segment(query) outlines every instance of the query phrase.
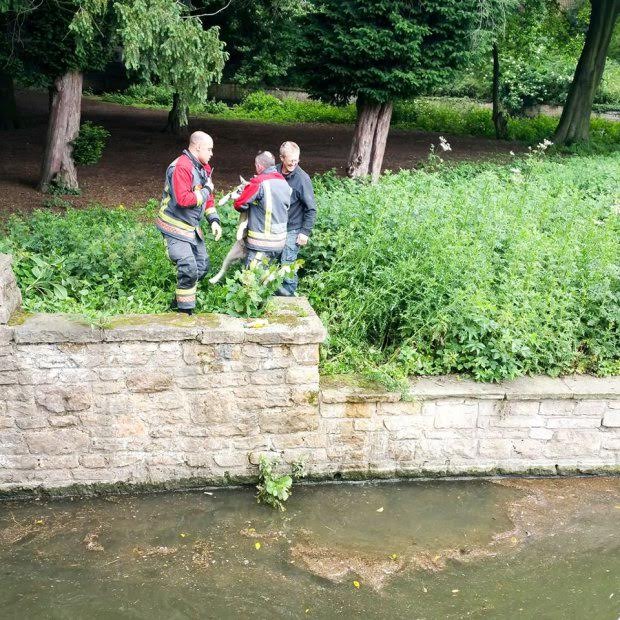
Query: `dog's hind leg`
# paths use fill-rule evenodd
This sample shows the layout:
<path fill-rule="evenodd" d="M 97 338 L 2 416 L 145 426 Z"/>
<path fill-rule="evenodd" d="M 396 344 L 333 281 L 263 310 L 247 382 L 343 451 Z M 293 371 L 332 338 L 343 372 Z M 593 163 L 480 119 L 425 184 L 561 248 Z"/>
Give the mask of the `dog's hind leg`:
<path fill-rule="evenodd" d="M 224 275 L 232 263 L 244 259 L 247 255 L 247 250 L 244 241 L 236 241 L 226 256 L 220 269 L 216 275 L 209 279 L 210 284 L 216 284 Z"/>

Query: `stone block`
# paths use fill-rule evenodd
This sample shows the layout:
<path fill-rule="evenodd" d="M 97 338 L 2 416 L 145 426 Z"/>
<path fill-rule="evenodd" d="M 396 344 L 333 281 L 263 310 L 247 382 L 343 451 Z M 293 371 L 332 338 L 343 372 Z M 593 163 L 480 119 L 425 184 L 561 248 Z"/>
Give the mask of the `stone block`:
<path fill-rule="evenodd" d="M 601 417 L 558 417 L 554 416 L 548 418 L 546 422 L 546 427 L 552 429 L 568 429 L 572 428 L 576 429 L 581 428 L 598 428 L 601 424 Z"/>
<path fill-rule="evenodd" d="M 490 427 L 507 428 L 522 428 L 541 427 L 545 426 L 546 418 L 539 415 L 526 416 L 520 415 L 507 415 L 502 417 L 490 420 Z"/>
<path fill-rule="evenodd" d="M 572 414 L 576 416 L 589 416 L 602 418 L 603 415 L 607 409 L 607 402 L 604 400 L 583 400 L 577 402 Z"/>
<path fill-rule="evenodd" d="M 475 428 L 477 415 L 473 413 L 467 413 L 453 409 L 453 411 L 448 411 L 437 413 L 434 420 L 434 424 L 436 428 Z"/>
<path fill-rule="evenodd" d="M 194 340 L 202 333 L 204 318 L 200 316 L 191 317 L 177 313 L 169 313 L 162 315 L 134 315 L 130 314 L 112 318 L 103 330 L 103 339 L 107 342 L 137 342 L 141 341 L 154 342 Z"/>
<path fill-rule="evenodd" d="M 254 385 L 275 386 L 286 383 L 286 377 L 287 373 L 285 369 L 275 369 L 271 370 L 258 370 L 249 374 L 249 382 Z"/>
<path fill-rule="evenodd" d="M 35 455 L 55 455 L 70 454 L 82 451 L 86 451 L 90 444 L 90 439 L 87 433 L 76 429 L 51 429 L 44 431 L 38 431 L 29 432 L 25 438 L 27 444 L 30 452 Z"/>
<path fill-rule="evenodd" d="M 103 331 L 99 328 L 61 314 L 36 314 L 29 317 L 21 324 L 13 327 L 13 337 L 15 342 L 31 344 L 42 343 L 68 343 L 101 342 L 103 338 Z"/>
<path fill-rule="evenodd" d="M 134 373 L 127 378 L 127 386 L 130 391 L 140 393 L 151 393 L 169 390 L 172 386 L 173 382 L 172 377 L 168 374 L 157 372 L 140 372 Z"/>
<path fill-rule="evenodd" d="M 13 340 L 13 327 L 2 324 L 0 324 L 0 346 L 3 350 L 6 349 L 7 353 L 2 354 L 7 354 L 9 349 L 13 348 L 5 345 L 9 345 Z"/>
<path fill-rule="evenodd" d="M 388 431 L 399 431 L 409 429 L 419 429 L 430 428 L 432 423 L 432 418 L 419 415 L 394 415 L 382 417 L 383 424 Z"/>
<path fill-rule="evenodd" d="M 605 412 L 602 421 L 602 425 L 606 427 L 613 428 L 620 427 L 620 410 L 609 410 Z"/>
<path fill-rule="evenodd" d="M 72 415 L 63 415 L 61 416 L 51 416 L 49 419 L 49 423 L 51 427 L 58 428 L 64 428 L 79 425 L 79 421 L 77 417 Z"/>
<path fill-rule="evenodd" d="M 506 402 L 502 415 L 506 417 L 513 416 L 535 416 L 539 413 L 540 407 L 540 401 L 524 400 L 521 401 L 517 400 L 507 401 Z"/>
<path fill-rule="evenodd" d="M 292 384 L 316 384 L 318 387 L 319 379 L 319 375 L 318 366 L 291 366 L 286 373 L 286 382 Z"/>
<path fill-rule="evenodd" d="M 285 434 L 289 434 L 304 431 L 313 431 L 319 429 L 319 417 L 317 409 L 313 407 L 297 407 L 280 409 L 276 408 L 264 411 L 259 414 L 259 425 L 262 433 Z"/>
<path fill-rule="evenodd" d="M 308 345 L 297 345 L 291 346 L 290 350 L 295 362 L 301 365 L 318 365 L 320 357 L 319 354 L 319 346 L 315 344 L 310 344 Z"/>
<path fill-rule="evenodd" d="M 38 405 L 48 411 L 55 413 L 73 412 L 84 411 L 90 408 L 92 404 L 92 397 L 89 390 L 84 386 L 78 386 L 72 387 L 46 385 L 37 387 L 35 394 L 35 400 Z"/>
<path fill-rule="evenodd" d="M 487 458 L 495 460 L 502 460 L 509 459 L 511 455 L 513 447 L 512 439 L 501 439 L 481 439 L 478 448 L 478 455 L 483 458 Z"/>
<path fill-rule="evenodd" d="M 415 458 L 416 462 L 420 463 L 426 461 L 438 463 L 456 458 L 475 459 L 477 453 L 478 441 L 474 439 L 463 438 L 465 439 L 423 439 L 418 441 L 416 447 Z"/>
<path fill-rule="evenodd" d="M 106 467 L 108 463 L 106 459 L 103 455 L 97 454 L 85 454 L 80 456 L 79 457 L 79 464 L 86 468 L 92 469 L 96 469 Z"/>
<path fill-rule="evenodd" d="M 540 415 L 549 416 L 571 416 L 577 404 L 575 400 L 569 399 L 565 399 L 563 400 L 545 400 L 541 402 L 539 411 Z"/>
<path fill-rule="evenodd" d="M 232 422 L 239 416 L 239 410 L 236 399 L 232 391 L 228 390 L 216 390 L 198 394 L 192 398 L 190 406 L 190 416 L 192 423 L 202 426 Z"/>
<path fill-rule="evenodd" d="M 215 453 L 213 456 L 213 460 L 217 466 L 224 468 L 247 468 L 249 465 L 248 455 L 242 453 L 230 451 L 231 452 Z"/>
<path fill-rule="evenodd" d="M 202 330 L 198 340 L 204 344 L 219 343 L 235 344 L 244 342 L 245 338 L 245 331 L 243 327 L 243 321 L 238 318 L 219 315 L 216 319 L 217 322 L 210 326 L 205 326 Z"/>
<path fill-rule="evenodd" d="M 544 450 L 544 455 L 553 458 L 559 457 L 570 458 L 578 457 L 585 458 L 598 454 L 601 447 L 602 433 L 596 430 L 582 429 L 558 429 L 554 434 L 554 439 L 546 443 Z"/>
<path fill-rule="evenodd" d="M 422 401 L 401 401 L 399 402 L 380 402 L 377 406 L 377 413 L 380 415 L 404 415 L 411 416 L 415 415 L 417 416 L 422 414 Z"/>
<path fill-rule="evenodd" d="M 532 428 L 529 432 L 529 437 L 533 439 L 542 440 L 549 440 L 554 436 L 554 431 L 548 428 Z"/>
<path fill-rule="evenodd" d="M 22 301 L 21 292 L 17 284 L 12 268 L 12 256 L 8 254 L 0 254 L 0 324 L 7 324 L 14 311 L 20 307 Z"/>

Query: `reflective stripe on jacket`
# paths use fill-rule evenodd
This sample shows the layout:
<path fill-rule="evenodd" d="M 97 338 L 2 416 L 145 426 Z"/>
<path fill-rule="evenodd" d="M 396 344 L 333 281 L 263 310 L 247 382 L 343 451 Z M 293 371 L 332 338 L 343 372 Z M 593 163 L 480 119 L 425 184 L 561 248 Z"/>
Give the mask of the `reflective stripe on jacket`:
<path fill-rule="evenodd" d="M 204 166 L 188 151 L 184 150 L 182 155 L 176 159 L 168 166 L 163 194 L 156 224 L 157 228 L 162 232 L 168 235 L 182 240 L 193 241 L 197 233 L 201 235 L 199 228 L 201 219 L 205 214 L 209 223 L 219 220 L 214 204 L 214 198 L 206 184 L 210 179 L 211 169 L 208 164 Z"/>
<path fill-rule="evenodd" d="M 233 205 L 237 211 L 244 211 L 249 209 L 246 245 L 249 249 L 261 251 L 281 251 L 285 246 L 287 231 L 288 212 L 290 204 L 291 189 L 285 179 L 274 167 L 270 167 L 260 174 L 253 177 Z"/>

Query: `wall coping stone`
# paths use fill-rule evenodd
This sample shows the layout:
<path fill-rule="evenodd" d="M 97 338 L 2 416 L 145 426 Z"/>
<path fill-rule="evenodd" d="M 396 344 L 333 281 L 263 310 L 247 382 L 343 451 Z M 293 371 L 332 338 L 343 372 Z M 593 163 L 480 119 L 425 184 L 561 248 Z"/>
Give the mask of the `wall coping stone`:
<path fill-rule="evenodd" d="M 482 383 L 454 376 L 417 377 L 411 380 L 405 398 L 413 400 L 428 400 L 442 398 L 497 400 L 586 399 L 591 400 L 620 399 L 620 376 L 598 377 L 587 375 L 573 375 L 564 377 L 530 376 L 502 382 L 496 384 Z M 352 384 L 347 378 L 340 383 L 336 376 L 321 380 L 321 401 L 327 404 L 374 402 L 397 402 L 403 399 L 403 393 L 386 391 Z"/>
<path fill-rule="evenodd" d="M 198 340 L 204 344 L 230 344 L 247 342 L 270 345 L 297 344 L 314 344 L 323 342 L 327 335 L 326 329 L 306 299 L 302 297 L 290 298 L 277 298 L 272 299 L 270 311 L 265 318 L 267 323 L 217 314 L 187 316 L 174 313 L 155 315 L 124 315 L 110 318 L 101 326 L 88 324 L 84 319 L 64 314 L 37 314 L 26 316 L 21 324 L 5 327 L 0 332 L 0 341 L 7 343 L 13 341 L 19 344 L 37 344 L 148 341 L 156 342 L 186 340 Z"/>

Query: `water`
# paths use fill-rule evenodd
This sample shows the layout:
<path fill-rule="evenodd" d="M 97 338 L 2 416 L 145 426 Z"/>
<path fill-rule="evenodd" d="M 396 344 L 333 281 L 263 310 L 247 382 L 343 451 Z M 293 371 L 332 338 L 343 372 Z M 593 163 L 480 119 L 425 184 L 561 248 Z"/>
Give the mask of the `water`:
<path fill-rule="evenodd" d="M 256 504 L 250 489 L 86 500 L 0 504 L 0 618 L 176 619 L 195 618 L 462 618 L 611 619 L 620 618 L 620 478 L 389 483 L 356 485 L 297 486 L 284 514 Z"/>

